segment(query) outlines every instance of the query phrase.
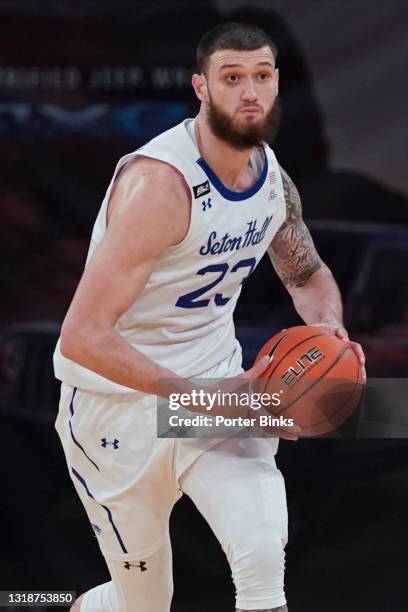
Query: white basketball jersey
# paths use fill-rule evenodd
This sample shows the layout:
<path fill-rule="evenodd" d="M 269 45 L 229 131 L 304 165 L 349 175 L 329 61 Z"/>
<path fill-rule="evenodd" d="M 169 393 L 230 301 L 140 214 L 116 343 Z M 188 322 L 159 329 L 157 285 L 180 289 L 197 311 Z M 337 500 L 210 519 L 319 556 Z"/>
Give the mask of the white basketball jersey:
<path fill-rule="evenodd" d="M 259 174 L 255 184 L 245 191 L 238 192 L 227 189 L 201 157 L 195 142 L 193 119 L 188 119 L 120 159 L 94 225 L 87 262 L 105 233 L 107 206 L 114 181 L 122 167 L 139 154 L 167 162 L 181 172 L 191 192 L 191 220 L 187 234 L 181 243 L 166 250 L 159 258 L 143 291 L 136 301 L 118 320 L 114 329 L 134 347 L 162 366 L 184 377 L 199 375 L 230 355 L 236 349 L 241 350 L 235 336 L 233 313 L 244 280 L 252 273 L 284 220 L 286 211 L 282 182 L 278 164 L 273 152 L 266 143 L 254 151 L 250 161 Z M 58 342 L 54 357 L 55 376 L 73 386 L 99 392 L 130 392 L 129 388 L 117 384 L 63 357 Z"/>

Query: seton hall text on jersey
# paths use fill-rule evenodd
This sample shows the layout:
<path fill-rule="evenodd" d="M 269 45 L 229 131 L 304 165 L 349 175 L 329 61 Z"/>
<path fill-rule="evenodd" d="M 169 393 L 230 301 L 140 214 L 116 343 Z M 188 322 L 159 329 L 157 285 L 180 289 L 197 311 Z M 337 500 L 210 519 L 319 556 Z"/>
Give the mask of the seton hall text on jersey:
<path fill-rule="evenodd" d="M 247 223 L 247 228 L 245 232 L 238 236 L 232 236 L 228 233 L 226 233 L 219 239 L 217 239 L 217 232 L 213 231 L 209 234 L 207 243 L 200 248 L 199 252 L 201 256 L 219 254 L 231 251 L 235 251 L 246 247 L 259 244 L 263 239 L 274 215 L 271 215 L 266 217 L 260 229 L 257 229 L 257 220 L 252 220 Z"/>

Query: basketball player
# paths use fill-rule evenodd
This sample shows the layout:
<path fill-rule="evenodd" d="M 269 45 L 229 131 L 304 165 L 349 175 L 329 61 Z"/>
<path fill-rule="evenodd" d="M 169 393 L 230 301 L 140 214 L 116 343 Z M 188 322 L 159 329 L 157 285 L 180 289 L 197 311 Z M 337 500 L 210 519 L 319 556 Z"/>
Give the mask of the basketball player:
<path fill-rule="evenodd" d="M 301 203 L 295 186 L 266 143 L 278 123 L 276 48 L 263 31 L 250 25 L 226 23 L 205 34 L 197 47 L 198 70 L 191 82 L 202 107 L 196 118 L 186 120 L 119 161 L 94 226 L 86 268 L 65 319 L 54 359 L 56 376 L 62 381 L 60 407 L 56 427 L 62 442 L 70 474 L 94 530 L 111 575 L 111 581 L 88 590 L 71 608 L 77 612 L 169 612 L 173 591 L 171 551 L 168 524 L 172 508 L 183 492 L 189 496 L 211 526 L 229 561 L 236 590 L 236 610 L 287 612 L 284 590 L 284 550 L 287 539 L 287 514 L 284 481 L 275 463 L 277 438 L 182 439 L 178 438 L 156 439 L 157 384 L 160 379 L 197 376 L 204 378 L 255 378 L 268 366 L 268 357 L 245 373 L 241 366 L 241 350 L 234 333 L 233 312 L 244 279 L 251 273 L 267 249 L 277 273 L 292 296 L 295 308 L 307 324 L 326 323 L 344 338 L 341 297 L 331 273 L 319 257 L 301 215 Z M 365 359 L 360 346 L 351 342 L 362 364 Z"/>

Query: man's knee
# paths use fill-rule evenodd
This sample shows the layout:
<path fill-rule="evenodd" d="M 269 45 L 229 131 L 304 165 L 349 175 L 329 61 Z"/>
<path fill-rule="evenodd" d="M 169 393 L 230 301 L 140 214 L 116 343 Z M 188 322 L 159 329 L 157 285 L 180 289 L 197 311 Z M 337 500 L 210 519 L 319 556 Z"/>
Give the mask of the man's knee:
<path fill-rule="evenodd" d="M 275 609 L 280 612 L 285 610 L 284 579 L 285 555 L 284 549 L 285 540 L 278 535 L 273 533 L 265 534 L 259 529 L 254 533 L 248 533 L 235 543 L 230 560 L 231 570 L 236 590 L 237 610 L 264 610 L 268 612 Z"/>
<path fill-rule="evenodd" d="M 233 575 L 238 579 L 254 577 L 258 580 L 263 577 L 265 582 L 269 582 L 278 577 L 283 579 L 285 554 L 284 550 L 285 542 L 279 535 L 272 535 L 267 536 L 261 532 L 241 537 L 239 542 L 235 543 L 231 555 L 230 562 Z"/>

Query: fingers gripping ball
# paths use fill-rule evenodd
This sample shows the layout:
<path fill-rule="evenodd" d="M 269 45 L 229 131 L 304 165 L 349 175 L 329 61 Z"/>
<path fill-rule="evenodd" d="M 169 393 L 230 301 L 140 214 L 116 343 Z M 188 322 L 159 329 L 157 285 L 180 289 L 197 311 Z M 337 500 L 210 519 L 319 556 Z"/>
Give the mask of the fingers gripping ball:
<path fill-rule="evenodd" d="M 362 394 L 363 384 L 363 372 L 356 355 L 347 341 L 340 339 L 325 326 L 297 326 L 283 330 L 271 338 L 262 348 L 255 361 L 267 354 L 273 357 L 270 365 L 262 374 L 259 383 L 259 391 L 270 394 L 280 392 L 281 402 L 279 406 L 271 406 L 267 409 L 277 416 L 281 415 L 286 418 L 292 418 L 295 424 L 302 428 L 301 436 L 313 436 L 327 433 L 339 427 L 349 418 L 358 406 Z"/>

